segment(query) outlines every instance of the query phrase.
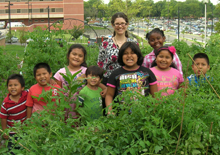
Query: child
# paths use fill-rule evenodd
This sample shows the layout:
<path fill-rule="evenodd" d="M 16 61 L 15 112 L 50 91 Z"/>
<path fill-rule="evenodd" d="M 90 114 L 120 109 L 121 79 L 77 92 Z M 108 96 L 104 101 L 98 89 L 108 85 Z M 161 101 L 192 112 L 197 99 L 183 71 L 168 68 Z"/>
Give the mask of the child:
<path fill-rule="evenodd" d="M 192 65 L 192 68 L 195 74 L 190 75 L 187 79 L 190 85 L 194 84 L 192 83 L 198 84 L 199 80 L 200 81 L 204 82 L 205 81 L 205 77 L 200 78 L 201 74 L 202 76 L 202 71 L 205 76 L 206 76 L 206 72 L 210 69 L 209 60 L 208 56 L 204 53 L 198 53 L 194 55 L 193 59 L 194 61 Z M 208 76 L 207 78 L 209 78 Z"/>
<path fill-rule="evenodd" d="M 184 81 L 183 77 L 180 72 L 180 71 L 177 70 L 175 65 L 173 62 L 173 58 L 175 54 L 176 50 L 174 46 L 169 47 L 167 46 L 163 46 L 158 49 L 155 52 L 156 59 L 154 61 L 151 66 L 154 68 L 151 68 L 152 71 L 155 75 L 157 79 L 157 82 L 158 90 L 166 89 L 167 88 L 171 88 L 166 91 L 168 92 L 162 92 L 161 96 L 166 96 L 174 93 L 176 89 L 178 89 L 179 88 L 181 83 Z"/>
<path fill-rule="evenodd" d="M 22 123 L 26 118 L 26 105 L 25 105 L 28 93 L 28 92 L 24 90 L 25 84 L 25 82 L 22 75 L 18 74 L 13 74 L 9 76 L 7 80 L 7 86 L 8 92 L 9 92 L 7 96 L 4 100 L 1 106 L 1 110 L 0 114 L 2 129 L 3 130 L 7 129 L 5 128 L 10 128 L 14 125 L 13 121 L 17 122 L 21 121 Z M 13 143 L 9 141 L 8 146 L 9 150 L 10 150 L 13 144 Z M 11 137 L 15 135 L 15 134 L 16 133 L 11 131 L 9 134 Z M 6 139 L 10 138 L 8 136 L 4 134 L 3 137 Z M 14 138 L 17 139 L 17 137 Z"/>
<path fill-rule="evenodd" d="M 156 28 L 154 29 L 148 33 L 146 34 L 146 38 L 148 41 L 148 42 L 150 45 L 154 50 L 152 52 L 145 56 L 142 66 L 149 68 L 153 67 L 151 65 L 153 61 L 154 61 L 156 56 L 155 55 L 155 51 L 161 47 L 162 47 L 164 43 L 166 38 L 163 31 L 158 28 Z M 177 66 L 177 71 L 178 69 L 183 76 L 182 70 L 182 66 L 181 61 L 180 61 L 178 56 L 177 53 L 175 53 L 173 59 L 174 64 Z"/>
<path fill-rule="evenodd" d="M 37 82 L 37 84 L 33 85 L 29 90 L 29 91 L 26 104 L 27 108 L 27 118 L 30 118 L 33 112 L 38 111 L 38 112 L 43 110 L 44 109 L 43 106 L 46 106 L 47 103 L 45 103 L 43 98 L 41 98 L 38 102 L 38 99 L 32 97 L 39 97 L 39 96 L 42 92 L 43 88 L 45 90 L 43 91 L 48 91 L 52 89 L 53 89 L 52 95 L 55 96 L 59 95 L 58 94 L 58 89 L 54 88 L 50 88 L 52 87 L 48 85 L 52 76 L 52 74 L 50 66 L 46 63 L 39 63 L 35 65 L 34 70 L 34 76 Z M 55 83 L 54 87 L 60 88 L 60 86 L 56 84 Z"/>
<path fill-rule="evenodd" d="M 148 96 L 149 94 L 154 95 L 155 92 L 157 92 L 157 83 L 156 78 L 152 71 L 149 69 L 142 66 L 141 65 L 143 62 L 143 57 L 141 51 L 139 47 L 136 43 L 130 42 L 125 42 L 120 49 L 119 52 L 118 63 L 123 67 L 121 67 L 117 69 L 111 74 L 107 84 L 107 92 L 105 100 L 107 108 L 109 106 L 109 112 L 108 113 L 109 115 L 112 108 L 113 107 L 108 105 L 110 105 L 112 102 L 115 94 L 115 92 L 117 96 L 127 89 L 140 88 L 143 90 L 142 95 Z M 132 82 L 127 82 L 128 79 L 131 79 Z"/>
<path fill-rule="evenodd" d="M 82 71 L 78 74 L 76 76 L 74 80 L 81 78 L 83 78 L 85 77 L 84 73 L 85 74 L 87 67 L 87 65 L 85 59 L 87 54 L 86 50 L 82 45 L 78 44 L 73 44 L 69 49 L 68 53 L 67 54 L 68 66 L 67 66 L 72 75 L 77 72 L 81 70 Z M 59 86 L 63 88 L 64 85 L 68 86 L 68 84 L 60 73 L 66 74 L 66 72 L 65 68 L 60 68 L 62 69 L 58 70 L 54 76 L 55 80 Z M 76 106 L 75 104 L 70 104 L 70 105 L 72 108 L 74 110 Z M 106 90 L 101 92 L 101 95 L 105 96 Z M 76 113 L 71 111 L 70 114 L 75 117 Z M 100 87 L 104 90 L 106 87 L 104 85 L 100 85 Z"/>
<path fill-rule="evenodd" d="M 91 120 L 98 119 L 101 115 L 102 117 L 102 99 L 100 93 L 103 90 L 99 87 L 98 87 L 101 80 L 103 76 L 103 71 L 100 67 L 96 66 L 92 66 L 88 67 L 85 74 L 86 74 L 87 83 L 85 87 L 79 92 L 79 101 L 82 105 L 83 109 L 88 116 L 90 118 L 86 118 L 87 120 Z"/>

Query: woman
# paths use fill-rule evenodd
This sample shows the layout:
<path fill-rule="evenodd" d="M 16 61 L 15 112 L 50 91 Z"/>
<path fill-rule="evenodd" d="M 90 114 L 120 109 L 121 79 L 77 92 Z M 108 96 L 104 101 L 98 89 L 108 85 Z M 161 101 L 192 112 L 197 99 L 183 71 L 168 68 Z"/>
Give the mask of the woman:
<path fill-rule="evenodd" d="M 120 48 L 124 43 L 128 41 L 131 42 L 136 42 L 134 41 L 128 37 L 128 33 L 127 30 L 129 23 L 127 16 L 123 13 L 122 12 L 118 12 L 112 16 L 111 23 L 112 26 L 114 30 L 113 37 L 102 42 L 102 45 L 100 46 L 98 60 L 98 66 L 102 68 L 105 72 L 103 76 L 103 84 L 107 85 L 106 84 L 107 82 L 109 77 L 114 70 L 120 67 L 120 66 L 117 61 L 118 57 L 118 53 Z"/>

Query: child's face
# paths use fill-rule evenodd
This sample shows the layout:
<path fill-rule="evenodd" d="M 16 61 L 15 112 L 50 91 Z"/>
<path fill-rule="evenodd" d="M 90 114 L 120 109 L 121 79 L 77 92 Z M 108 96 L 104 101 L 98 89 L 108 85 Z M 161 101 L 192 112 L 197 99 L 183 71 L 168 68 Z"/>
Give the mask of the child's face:
<path fill-rule="evenodd" d="M 101 81 L 100 77 L 99 76 L 95 76 L 91 74 L 90 74 L 86 76 L 87 80 L 87 85 L 89 85 L 91 87 L 97 87 Z"/>
<path fill-rule="evenodd" d="M 70 52 L 69 56 L 68 60 L 69 58 L 69 66 L 73 67 L 77 67 L 81 66 L 81 65 L 84 61 L 84 54 L 82 50 L 83 49 L 76 48 L 74 49 Z"/>
<path fill-rule="evenodd" d="M 124 52 L 122 58 L 122 60 L 125 65 L 124 67 L 131 70 L 134 69 L 136 69 L 138 67 L 137 60 L 138 62 L 138 58 L 137 54 L 132 51 L 130 47 L 128 47 Z"/>
<path fill-rule="evenodd" d="M 157 55 L 156 60 L 157 67 L 162 70 L 169 70 L 169 68 L 173 60 L 171 55 L 169 51 L 165 50 L 161 50 L 159 54 Z"/>
<path fill-rule="evenodd" d="M 207 62 L 205 58 L 198 58 L 194 60 L 194 65 L 193 63 L 192 68 L 195 74 L 199 77 L 202 73 L 200 72 L 203 72 L 203 74 L 207 74 L 206 73 L 210 68 L 210 67 Z M 197 68 L 196 66 L 197 64 Z"/>
<path fill-rule="evenodd" d="M 52 78 L 52 73 L 49 73 L 45 68 L 41 68 L 36 70 L 36 74 L 35 78 L 39 85 L 43 87 L 47 86 L 47 83 L 51 82 L 50 81 L 51 76 Z"/>
<path fill-rule="evenodd" d="M 159 33 L 152 33 L 149 38 L 148 42 L 153 49 L 154 47 L 154 50 L 156 50 L 163 46 L 163 44 L 165 41 L 165 37 L 164 37 Z"/>
<path fill-rule="evenodd" d="M 24 87 L 22 87 L 19 81 L 20 80 L 14 79 L 10 79 L 12 80 L 9 80 L 7 88 L 9 92 L 11 95 L 11 96 L 15 97 L 20 96 L 22 92 L 24 89 Z"/>

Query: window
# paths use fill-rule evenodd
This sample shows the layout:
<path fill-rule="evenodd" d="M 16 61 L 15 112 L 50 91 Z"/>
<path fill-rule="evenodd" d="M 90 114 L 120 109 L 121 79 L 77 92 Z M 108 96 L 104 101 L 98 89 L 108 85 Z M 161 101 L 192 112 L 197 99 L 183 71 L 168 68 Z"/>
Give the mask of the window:
<path fill-rule="evenodd" d="M 21 9 L 17 9 L 17 13 L 21 13 Z"/>
<path fill-rule="evenodd" d="M 34 22 L 38 22 L 38 20 L 34 20 Z"/>
<path fill-rule="evenodd" d="M 9 13 L 9 12 L 8 8 L 6 11 L 5 9 L 5 13 Z"/>
<path fill-rule="evenodd" d="M 40 9 L 40 12 L 44 12 L 44 9 Z"/>
<path fill-rule="evenodd" d="M 41 22 L 44 22 L 44 20 L 41 20 Z"/>
<path fill-rule="evenodd" d="M 53 8 L 52 7 L 51 12 L 55 12 L 55 8 Z"/>

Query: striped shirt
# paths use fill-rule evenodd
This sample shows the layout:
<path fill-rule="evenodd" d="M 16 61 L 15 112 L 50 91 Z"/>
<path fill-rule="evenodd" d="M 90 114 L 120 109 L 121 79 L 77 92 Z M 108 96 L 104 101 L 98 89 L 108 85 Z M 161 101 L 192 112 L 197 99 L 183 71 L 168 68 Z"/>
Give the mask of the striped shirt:
<path fill-rule="evenodd" d="M 22 123 L 26 118 L 26 103 L 28 92 L 29 91 L 23 91 L 19 100 L 17 103 L 11 100 L 9 97 L 10 94 L 8 94 L 6 98 L 4 100 L 1 106 L 0 118 L 5 119 L 7 119 L 7 126 L 8 128 L 12 127 L 14 123 L 13 121 L 17 122 L 21 121 Z"/>

